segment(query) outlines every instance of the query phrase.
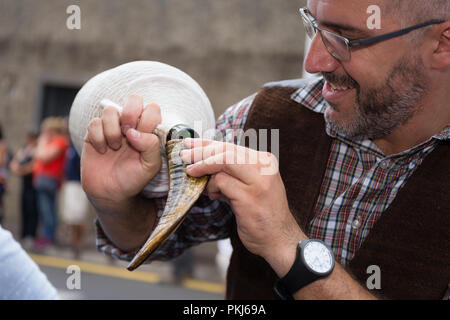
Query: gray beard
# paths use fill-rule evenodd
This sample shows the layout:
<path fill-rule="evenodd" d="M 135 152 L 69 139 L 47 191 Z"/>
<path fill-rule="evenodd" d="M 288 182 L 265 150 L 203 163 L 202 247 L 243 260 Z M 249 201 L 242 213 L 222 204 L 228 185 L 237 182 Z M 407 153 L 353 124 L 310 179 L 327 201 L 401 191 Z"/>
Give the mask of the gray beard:
<path fill-rule="evenodd" d="M 355 105 L 355 119 L 349 123 L 334 123 L 326 116 L 324 117 L 328 127 L 332 130 L 354 140 L 377 139 L 390 135 L 396 128 L 405 124 L 421 109 L 420 103 L 427 91 L 426 84 L 427 82 L 422 61 L 418 57 L 414 59 L 402 59 L 392 70 L 384 86 L 373 89 L 369 89 L 363 94 L 361 94 L 361 89 L 354 79 L 342 79 L 342 83 L 353 84 L 357 91 L 357 101 Z M 324 74 L 325 79 L 333 79 L 333 75 Z M 327 102 L 332 109 L 334 107 Z"/>

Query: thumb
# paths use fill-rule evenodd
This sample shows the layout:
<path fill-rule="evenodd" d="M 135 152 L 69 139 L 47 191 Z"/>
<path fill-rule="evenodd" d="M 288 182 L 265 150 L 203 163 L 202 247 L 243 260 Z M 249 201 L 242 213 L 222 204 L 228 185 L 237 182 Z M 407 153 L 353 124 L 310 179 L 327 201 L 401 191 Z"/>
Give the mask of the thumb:
<path fill-rule="evenodd" d="M 151 133 L 146 133 L 138 131 L 134 129 L 129 129 L 126 133 L 127 139 L 131 146 L 141 153 L 141 160 L 144 166 L 153 168 L 156 170 L 155 174 L 160 170 L 161 164 L 161 160 L 159 138 L 155 135 Z"/>

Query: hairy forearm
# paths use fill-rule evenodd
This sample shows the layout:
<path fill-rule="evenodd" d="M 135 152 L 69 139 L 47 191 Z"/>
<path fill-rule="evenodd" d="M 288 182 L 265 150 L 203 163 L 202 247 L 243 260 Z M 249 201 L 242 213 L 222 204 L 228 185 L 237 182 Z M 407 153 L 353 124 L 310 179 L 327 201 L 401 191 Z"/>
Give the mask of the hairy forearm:
<path fill-rule="evenodd" d="M 366 300 L 377 299 L 367 289 L 363 287 L 355 280 L 351 276 L 337 261 L 331 274 L 325 278 L 316 281 L 306 286 L 294 294 L 294 298 L 300 300 Z M 292 242 L 277 246 L 277 250 L 269 250 L 270 254 L 267 254 L 265 258 L 272 267 L 279 277 L 284 277 L 288 272 L 295 261 L 297 252 L 296 247 L 298 242 L 307 239 L 306 235 L 297 227 L 293 227 L 290 231 Z"/>
<path fill-rule="evenodd" d="M 138 250 L 145 242 L 153 230 L 157 216 L 157 211 L 155 203 L 148 199 L 139 196 L 120 203 L 113 203 L 109 201 L 105 201 L 98 199 L 89 198 L 97 213 L 98 218 L 103 230 L 109 239 L 120 249 L 125 252 L 132 252 Z"/>
<path fill-rule="evenodd" d="M 294 298 L 300 300 L 372 300 L 377 298 L 364 288 L 348 274 L 342 266 L 336 263 L 333 272 L 327 277 L 312 283 L 298 291 L 298 292 L 294 294 Z"/>

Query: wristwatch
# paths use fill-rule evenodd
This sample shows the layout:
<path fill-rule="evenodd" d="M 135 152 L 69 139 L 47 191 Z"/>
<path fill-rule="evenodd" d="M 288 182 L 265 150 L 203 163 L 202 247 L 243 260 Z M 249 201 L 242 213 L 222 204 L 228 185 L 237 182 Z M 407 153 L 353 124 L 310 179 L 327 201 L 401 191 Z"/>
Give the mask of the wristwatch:
<path fill-rule="evenodd" d="M 323 241 L 314 239 L 308 239 L 298 243 L 296 258 L 293 265 L 287 275 L 280 279 L 277 279 L 274 288 L 275 293 L 283 300 L 293 300 L 293 294 L 302 288 L 317 280 L 328 276 L 333 271 L 335 262 L 333 253 L 331 250 Z"/>

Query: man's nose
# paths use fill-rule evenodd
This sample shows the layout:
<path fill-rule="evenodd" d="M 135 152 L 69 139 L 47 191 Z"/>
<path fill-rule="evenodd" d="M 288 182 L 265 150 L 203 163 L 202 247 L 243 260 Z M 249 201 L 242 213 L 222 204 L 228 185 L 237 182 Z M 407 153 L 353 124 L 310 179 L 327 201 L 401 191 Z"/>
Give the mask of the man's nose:
<path fill-rule="evenodd" d="M 333 72 L 338 68 L 340 64 L 338 60 L 331 55 L 325 46 L 322 40 L 321 36 L 319 32 L 317 32 L 311 43 L 311 45 L 306 57 L 305 62 L 305 70 L 309 73 L 313 74 L 323 72 Z"/>

